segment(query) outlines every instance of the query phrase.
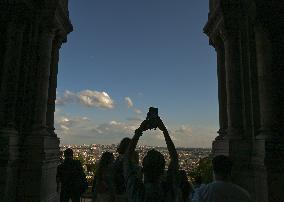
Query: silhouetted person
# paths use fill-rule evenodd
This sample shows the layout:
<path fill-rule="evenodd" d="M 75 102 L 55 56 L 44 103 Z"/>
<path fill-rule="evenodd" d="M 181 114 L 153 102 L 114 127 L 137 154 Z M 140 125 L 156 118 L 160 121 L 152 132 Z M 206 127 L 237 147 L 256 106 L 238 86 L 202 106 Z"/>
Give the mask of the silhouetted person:
<path fill-rule="evenodd" d="M 79 202 L 81 194 L 87 189 L 88 185 L 87 183 L 85 174 L 84 174 L 82 166 L 79 160 L 74 160 L 73 157 L 73 150 L 69 148 L 64 151 L 64 154 L 65 158 L 63 162 L 63 163 L 58 166 L 57 171 L 56 179 L 57 183 L 57 191 L 59 191 L 59 186 L 61 187 L 60 196 L 60 202 L 69 202 L 69 198 L 70 199 L 74 202 Z"/>
<path fill-rule="evenodd" d="M 214 181 L 196 190 L 193 197 L 193 202 L 246 202 L 250 202 L 251 198 L 248 192 L 239 186 L 232 183 L 229 181 L 231 175 L 232 163 L 230 159 L 224 155 L 220 155 L 215 157 L 212 161 L 213 167 L 213 175 Z"/>
<path fill-rule="evenodd" d="M 127 149 L 131 140 L 130 138 L 126 137 L 122 139 L 117 149 L 117 151 L 119 155 L 116 159 L 114 163 L 114 179 L 115 189 L 117 201 L 127 201 L 127 198 L 125 194 L 126 189 L 125 184 L 125 182 L 123 174 L 123 159 Z"/>
<path fill-rule="evenodd" d="M 115 189 L 113 181 L 113 167 L 114 157 L 112 153 L 108 152 L 104 152 L 102 155 L 98 165 L 98 167 L 96 171 L 93 187 L 94 192 L 95 192 L 93 201 L 100 202 L 114 202 L 115 200 Z"/>
<path fill-rule="evenodd" d="M 165 167 L 165 160 L 163 155 L 159 152 L 153 149 L 147 152 L 146 156 L 144 158 L 142 163 L 143 167 L 144 181 L 141 180 L 133 166 L 131 159 L 132 157 L 139 139 L 143 132 L 149 129 L 149 122 L 146 120 L 142 122 L 139 128 L 135 130 L 135 133 L 132 139 L 125 157 L 124 162 L 124 174 L 126 182 L 126 191 L 129 201 L 134 202 L 154 202 L 175 201 L 179 194 L 178 193 L 179 189 L 178 188 L 178 156 L 174 145 L 171 139 L 165 126 L 160 118 L 157 118 L 157 124 L 158 128 L 163 131 L 165 139 L 170 156 L 171 160 L 168 173 L 169 178 L 166 179 L 170 181 L 164 182 L 162 181 Z"/>
<path fill-rule="evenodd" d="M 181 198 L 182 202 L 190 202 L 191 200 L 191 195 L 193 191 L 193 188 L 191 184 L 188 180 L 187 175 L 185 171 L 186 170 L 180 170 L 179 173 L 179 186 L 181 193 Z"/>
<path fill-rule="evenodd" d="M 131 159 L 133 166 L 136 171 L 138 177 L 142 180 L 143 177 L 142 168 L 139 164 L 139 153 L 136 151 L 134 151 Z"/>

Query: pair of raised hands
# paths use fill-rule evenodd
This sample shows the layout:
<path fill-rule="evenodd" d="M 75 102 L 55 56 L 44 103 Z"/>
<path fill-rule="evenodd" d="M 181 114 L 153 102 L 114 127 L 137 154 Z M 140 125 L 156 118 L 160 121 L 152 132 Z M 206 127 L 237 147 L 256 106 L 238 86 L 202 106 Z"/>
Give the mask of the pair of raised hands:
<path fill-rule="evenodd" d="M 147 130 L 150 129 L 154 129 L 152 128 L 151 127 L 150 120 L 144 120 L 140 125 L 138 129 L 136 129 L 136 133 L 137 132 L 143 133 L 142 132 Z M 156 120 L 157 126 L 160 130 L 164 132 L 167 131 L 167 130 L 163 122 L 160 117 L 157 117 Z"/>

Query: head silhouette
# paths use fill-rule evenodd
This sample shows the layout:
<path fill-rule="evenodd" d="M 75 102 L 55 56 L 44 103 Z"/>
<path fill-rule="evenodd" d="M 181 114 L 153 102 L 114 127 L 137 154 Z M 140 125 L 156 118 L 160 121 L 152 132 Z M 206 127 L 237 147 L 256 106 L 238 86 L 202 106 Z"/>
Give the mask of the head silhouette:
<path fill-rule="evenodd" d="M 112 164 L 114 160 L 114 155 L 110 152 L 104 152 L 101 157 L 99 161 L 98 167 L 96 171 L 97 182 L 95 182 L 100 184 L 102 182 L 104 173 L 108 171 Z"/>
<path fill-rule="evenodd" d="M 64 155 L 65 159 L 73 159 L 73 150 L 70 148 L 69 148 L 64 151 Z"/>
<path fill-rule="evenodd" d="M 214 157 L 212 161 L 213 166 L 213 170 L 215 178 L 215 179 L 220 180 L 225 180 L 229 178 L 231 174 L 232 166 L 232 162 L 229 157 L 223 155 L 219 155 L 219 156 Z"/>
<path fill-rule="evenodd" d="M 109 152 L 104 152 L 101 157 L 100 161 L 99 162 L 99 166 L 100 168 L 104 168 L 108 166 L 113 163 L 114 159 L 114 157 L 113 153 Z"/>
<path fill-rule="evenodd" d="M 152 149 L 153 150 L 149 150 L 143 160 L 143 164 L 142 162 L 143 168 L 143 172 L 146 180 L 154 182 L 159 180 L 162 175 L 163 175 L 165 167 L 165 161 L 164 157 L 161 153 L 156 150 Z"/>
<path fill-rule="evenodd" d="M 130 138 L 126 137 L 122 139 L 117 149 L 117 152 L 120 154 L 125 154 L 129 145 L 129 144 L 131 140 Z"/>

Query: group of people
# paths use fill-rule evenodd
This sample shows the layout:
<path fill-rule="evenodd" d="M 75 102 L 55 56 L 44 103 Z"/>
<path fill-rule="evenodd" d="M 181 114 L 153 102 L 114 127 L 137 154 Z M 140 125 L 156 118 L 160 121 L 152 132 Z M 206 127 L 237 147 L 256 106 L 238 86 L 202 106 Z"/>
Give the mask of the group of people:
<path fill-rule="evenodd" d="M 158 118 L 156 125 L 163 133 L 170 157 L 170 161 L 167 170 L 165 170 L 165 161 L 164 157 L 161 153 L 154 149 L 148 151 L 142 162 L 142 166 L 139 165 L 139 155 L 135 150 L 138 142 L 144 131 L 152 128 L 147 120 L 143 121 L 138 129 L 136 129 L 133 138 L 124 138 L 119 145 L 117 151 L 119 154 L 117 158 L 110 152 L 104 152 L 101 157 L 96 170 L 92 189 L 94 202 L 192 202 L 247 202 L 251 201 L 250 195 L 245 190 L 229 181 L 232 165 L 232 163 L 228 157 L 222 155 L 214 157 L 212 161 L 214 176 L 214 182 L 194 188 L 188 180 L 185 170 L 179 170 L 179 166 L 178 155 L 167 129 L 161 119 Z M 74 202 L 80 202 L 80 196 L 86 189 L 85 176 L 79 161 L 73 160 L 73 154 L 71 149 L 66 149 L 64 153 L 65 159 L 63 163 L 58 166 L 57 177 L 58 188 L 61 184 L 60 195 L 60 202 L 67 202 L 70 198 Z"/>

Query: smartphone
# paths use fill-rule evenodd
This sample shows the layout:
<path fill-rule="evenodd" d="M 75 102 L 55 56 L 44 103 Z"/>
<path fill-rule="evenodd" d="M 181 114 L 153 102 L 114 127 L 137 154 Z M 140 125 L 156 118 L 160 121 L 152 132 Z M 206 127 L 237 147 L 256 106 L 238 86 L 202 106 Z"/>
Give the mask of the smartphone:
<path fill-rule="evenodd" d="M 157 127 L 158 122 L 157 121 L 159 116 L 158 115 L 158 108 L 152 107 L 150 107 L 149 109 L 149 113 L 148 111 L 146 119 L 148 122 L 148 128 L 151 129 L 156 129 Z"/>
<path fill-rule="evenodd" d="M 147 118 L 145 119 L 150 120 L 158 118 L 158 108 L 152 107 L 151 108 L 150 106 L 149 111 L 147 114 Z"/>

